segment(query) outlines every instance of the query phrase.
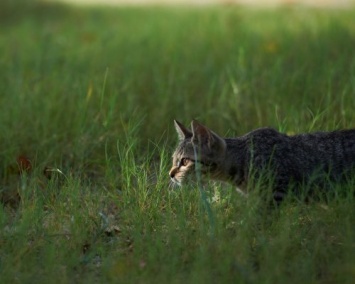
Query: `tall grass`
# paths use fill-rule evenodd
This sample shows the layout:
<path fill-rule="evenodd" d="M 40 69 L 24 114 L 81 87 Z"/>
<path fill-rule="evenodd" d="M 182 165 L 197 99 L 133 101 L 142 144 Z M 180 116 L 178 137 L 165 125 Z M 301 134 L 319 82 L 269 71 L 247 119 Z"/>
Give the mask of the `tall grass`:
<path fill-rule="evenodd" d="M 197 188 L 190 186 L 177 190 L 168 189 L 168 172 L 171 154 L 177 140 L 172 121 L 176 118 L 186 123 L 196 117 L 222 135 L 239 135 L 261 126 L 271 126 L 288 133 L 354 127 L 355 64 L 354 51 L 355 42 L 354 11 L 327 11 L 296 8 L 277 10 L 250 10 L 232 6 L 208 8 L 100 8 L 80 9 L 57 5 L 39 4 L 22 7 L 15 20 L 10 17 L 1 18 L 0 49 L 1 56 L 0 91 L 0 141 L 1 195 L 3 199 L 0 209 L 0 278 L 2 283 L 86 282 L 201 283 L 350 283 L 355 275 L 355 218 L 354 181 L 337 189 L 334 194 L 306 204 L 290 199 L 277 210 L 269 211 L 256 193 L 244 200 L 230 186 L 212 183 L 207 186 L 203 198 Z M 32 168 L 19 174 L 16 160 L 30 158 Z M 14 197 L 11 203 L 5 201 L 3 195 Z"/>

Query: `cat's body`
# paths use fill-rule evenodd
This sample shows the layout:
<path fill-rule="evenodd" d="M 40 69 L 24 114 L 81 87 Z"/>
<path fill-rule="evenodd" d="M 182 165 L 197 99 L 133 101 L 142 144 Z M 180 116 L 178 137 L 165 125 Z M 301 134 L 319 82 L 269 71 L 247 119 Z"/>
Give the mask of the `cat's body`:
<path fill-rule="evenodd" d="M 195 170 L 195 164 L 199 162 L 201 174 L 217 180 L 227 181 L 237 186 L 241 192 L 247 193 L 251 179 L 270 177 L 272 181 L 274 196 L 275 200 L 281 200 L 291 185 L 298 190 L 301 185 L 313 184 L 321 187 L 330 182 L 341 182 L 355 171 L 355 129 L 330 132 L 319 132 L 289 136 L 281 133 L 271 128 L 263 128 L 252 131 L 243 136 L 235 138 L 222 138 L 196 121 L 191 122 L 191 131 L 175 120 L 175 126 L 179 136 L 180 142 L 173 156 L 173 166 L 169 174 L 172 180 L 180 185 L 188 176 L 192 177 L 196 175 Z"/>

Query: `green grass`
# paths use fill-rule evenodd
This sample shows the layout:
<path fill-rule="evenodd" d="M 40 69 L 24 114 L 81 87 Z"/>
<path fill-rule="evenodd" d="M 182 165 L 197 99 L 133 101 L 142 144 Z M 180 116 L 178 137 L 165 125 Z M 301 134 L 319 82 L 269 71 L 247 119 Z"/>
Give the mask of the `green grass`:
<path fill-rule="evenodd" d="M 338 188 L 336 196 L 307 204 L 287 200 L 279 210 L 267 210 L 256 193 L 245 201 L 229 186 L 211 183 L 205 193 L 212 215 L 208 215 L 198 189 L 191 186 L 177 190 L 168 190 L 170 160 L 177 138 L 173 125 L 173 118 L 188 124 L 195 117 L 222 135 L 240 135 L 260 126 L 271 126 L 289 133 L 354 127 L 355 115 L 355 36 L 354 11 L 314 10 L 295 8 L 276 10 L 250 10 L 233 6 L 202 8 L 74 8 L 58 5 L 43 5 L 33 1 L 26 5 L 14 6 L 8 1 L 1 4 L 0 32 L 0 142 L 1 194 L 20 195 L 20 202 L 0 204 L 0 277 L 1 283 L 232 283 L 351 283 L 355 276 L 355 218 L 354 181 L 344 188 Z M 20 176 L 16 174 L 16 159 L 22 154 L 32 161 L 32 170 Z M 42 172 L 45 167 L 53 167 L 52 178 L 48 181 Z"/>

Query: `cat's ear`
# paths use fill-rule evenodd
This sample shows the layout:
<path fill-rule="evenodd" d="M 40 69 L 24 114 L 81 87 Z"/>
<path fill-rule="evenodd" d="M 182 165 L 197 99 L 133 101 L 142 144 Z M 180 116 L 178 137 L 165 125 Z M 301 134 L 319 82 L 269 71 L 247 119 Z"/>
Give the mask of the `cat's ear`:
<path fill-rule="evenodd" d="M 197 120 L 193 120 L 191 123 L 191 127 L 193 135 L 192 138 L 193 143 L 202 145 L 210 143 L 212 139 L 212 135 L 210 130 L 206 127 L 198 122 Z"/>
<path fill-rule="evenodd" d="M 174 121 L 175 129 L 176 129 L 179 139 L 180 140 L 184 140 L 192 137 L 192 132 L 181 124 L 181 123 L 175 120 Z"/>
<path fill-rule="evenodd" d="M 195 120 L 194 119 L 191 123 L 191 127 L 193 135 L 192 138 L 192 142 L 196 145 L 198 145 L 202 147 L 207 146 L 207 148 L 214 151 L 218 151 L 219 153 L 224 152 L 226 148 L 226 144 L 225 140 L 211 130 L 206 127 Z"/>

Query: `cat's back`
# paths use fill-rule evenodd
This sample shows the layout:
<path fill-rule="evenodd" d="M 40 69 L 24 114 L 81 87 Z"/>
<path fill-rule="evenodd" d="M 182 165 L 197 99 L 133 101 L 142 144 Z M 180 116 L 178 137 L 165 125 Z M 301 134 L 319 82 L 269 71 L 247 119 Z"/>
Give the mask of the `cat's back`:
<path fill-rule="evenodd" d="M 285 134 L 279 132 L 275 129 L 270 127 L 262 127 L 264 128 L 259 128 L 252 131 L 242 136 L 242 139 L 244 139 L 248 142 L 249 146 L 254 145 L 254 147 L 263 148 L 267 149 L 266 148 L 276 144 L 280 144 L 289 143 L 289 137 Z"/>
<path fill-rule="evenodd" d="M 265 127 L 256 129 L 238 138 L 238 141 L 241 141 L 245 147 L 246 161 L 250 161 L 248 163 L 252 160 L 254 164 L 257 164 L 261 166 L 269 161 L 272 157 L 277 160 L 281 159 L 282 155 L 290 153 L 291 149 L 290 137 L 285 134 L 279 132 L 275 129 L 270 127 Z"/>
<path fill-rule="evenodd" d="M 311 172 L 320 167 L 325 171 L 330 171 L 336 175 L 347 169 L 353 169 L 355 166 L 355 129 L 331 131 L 332 132 L 318 132 L 299 134 L 290 136 L 279 132 L 272 128 L 259 128 L 248 133 L 242 137 L 248 146 L 249 155 L 255 163 L 265 164 L 272 160 L 280 170 L 286 169 L 293 172 Z"/>
<path fill-rule="evenodd" d="M 340 166 L 355 165 L 355 129 L 350 129 L 346 130 L 340 130 L 328 132 L 316 132 L 296 135 L 290 137 L 290 142 L 297 153 L 301 155 L 306 160 L 310 158 L 321 161 L 327 161 Z"/>
<path fill-rule="evenodd" d="M 264 127 L 253 130 L 241 136 L 234 138 L 224 138 L 228 146 L 232 149 L 240 154 L 241 151 L 245 152 L 248 156 L 252 155 L 266 155 L 270 154 L 273 150 L 275 145 L 282 148 L 288 147 L 290 145 L 288 136 L 284 134 L 279 132 L 275 129 L 270 127 Z"/>
<path fill-rule="evenodd" d="M 344 148 L 348 148 L 354 150 L 355 150 L 355 129 L 347 129 L 343 130 L 339 130 L 327 132 L 323 131 L 316 132 L 310 133 L 305 133 L 292 136 L 291 137 L 294 141 L 302 143 L 321 143 L 321 145 L 330 144 L 341 146 Z"/>
<path fill-rule="evenodd" d="M 250 142 L 248 143 L 258 148 L 265 148 L 274 146 L 285 147 L 293 150 L 297 152 L 300 151 L 311 154 L 310 152 L 315 153 L 328 154 L 328 156 L 339 156 L 346 155 L 353 160 L 355 160 L 355 129 L 338 130 L 329 132 L 323 131 L 299 134 L 295 135 L 289 135 L 279 132 L 275 128 L 267 127 L 256 129 L 248 133 L 241 137 L 241 138 Z"/>

